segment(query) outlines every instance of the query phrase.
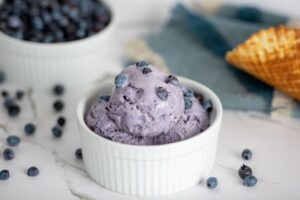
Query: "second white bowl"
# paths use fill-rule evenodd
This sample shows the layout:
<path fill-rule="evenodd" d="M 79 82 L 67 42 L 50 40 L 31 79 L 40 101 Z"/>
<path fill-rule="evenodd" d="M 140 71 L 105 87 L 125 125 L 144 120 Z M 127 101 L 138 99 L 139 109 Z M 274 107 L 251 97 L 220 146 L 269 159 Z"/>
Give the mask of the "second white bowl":
<path fill-rule="evenodd" d="M 130 145 L 113 142 L 98 135 L 90 130 L 85 123 L 84 118 L 89 108 L 96 100 L 98 94 L 110 94 L 114 85 L 112 80 L 100 85 L 80 101 L 77 111 L 80 132 L 84 163 L 88 174 L 97 182 L 110 190 L 125 194 L 141 196 L 152 196 L 172 193 L 184 190 L 197 184 L 208 176 L 214 164 L 222 115 L 222 106 L 217 96 L 211 90 L 197 82 L 183 78 L 179 78 L 180 82 L 197 93 L 201 93 L 205 98 L 211 100 L 214 108 L 210 116 L 211 124 L 209 128 L 200 134 L 188 139 L 174 143 L 161 145 L 146 146 Z"/>
<path fill-rule="evenodd" d="M 84 86 L 108 74 L 116 74 L 120 69 L 120 63 L 115 48 L 117 16 L 112 6 L 108 5 L 112 16 L 111 23 L 100 32 L 94 35 L 84 39 L 62 43 L 46 44 L 19 40 L 0 32 L 0 69 L 6 73 L 8 82 L 13 84 L 32 88 L 38 90 L 47 90 L 53 87 L 54 84 L 60 83 L 71 89 Z"/>

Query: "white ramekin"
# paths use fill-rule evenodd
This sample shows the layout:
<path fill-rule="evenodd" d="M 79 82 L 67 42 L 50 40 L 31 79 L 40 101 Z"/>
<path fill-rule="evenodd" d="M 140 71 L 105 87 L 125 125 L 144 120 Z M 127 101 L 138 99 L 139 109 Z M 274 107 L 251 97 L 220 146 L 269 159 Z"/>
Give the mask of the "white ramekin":
<path fill-rule="evenodd" d="M 6 73 L 8 82 L 14 84 L 39 90 L 43 90 L 51 88 L 55 83 L 60 83 L 71 89 L 86 85 L 98 79 L 103 77 L 107 74 L 115 73 L 120 70 L 120 64 L 115 48 L 115 38 L 117 17 L 112 6 L 108 5 L 112 15 L 112 19 L 110 23 L 105 29 L 98 33 L 87 38 L 75 41 L 63 43 L 48 44 L 24 41 L 16 39 L 0 32 L 0 68 Z"/>
<path fill-rule="evenodd" d="M 84 121 L 84 117 L 91 104 L 96 101 L 96 97 L 100 94 L 110 94 L 113 87 L 113 81 L 108 81 L 100 85 L 80 101 L 77 110 L 77 115 L 81 137 L 81 142 L 85 167 L 89 175 L 97 182 L 106 188 L 119 193 L 140 196 L 151 196 L 168 194 L 184 190 L 197 184 L 208 176 L 214 164 L 217 147 L 218 137 L 221 124 L 222 114 L 222 106 L 220 101 L 216 95 L 208 88 L 197 82 L 184 78 L 180 78 L 181 83 L 198 93 L 203 94 L 205 98 L 212 101 L 214 108 L 211 114 L 211 124 L 209 128 L 202 133 L 186 140 L 174 143 L 162 145 L 144 146 L 130 145 L 113 142 L 97 135 L 88 128 Z"/>

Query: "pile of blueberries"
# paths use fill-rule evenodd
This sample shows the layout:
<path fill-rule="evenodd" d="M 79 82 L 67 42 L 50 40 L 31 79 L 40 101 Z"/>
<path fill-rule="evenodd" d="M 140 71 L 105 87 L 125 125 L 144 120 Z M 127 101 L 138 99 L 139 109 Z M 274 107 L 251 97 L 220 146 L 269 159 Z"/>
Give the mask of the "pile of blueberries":
<path fill-rule="evenodd" d="M 88 37 L 104 29 L 111 22 L 111 13 L 106 4 L 98 0 L 18 0 L 4 0 L 0 7 L 0 30 L 5 33 L 17 39 L 35 42 L 48 43 L 68 42 Z"/>
<path fill-rule="evenodd" d="M 21 90 L 17 90 L 14 96 L 10 95 L 7 90 L 2 90 L 1 94 L 4 99 L 4 106 L 8 111 L 8 115 L 12 117 L 17 117 L 21 110 L 19 103 L 23 98 L 25 96 L 25 92 Z M 15 152 L 13 148 L 17 147 L 21 141 L 20 137 L 16 135 L 11 135 L 6 138 L 6 140 L 8 147 L 4 148 L 3 152 L 2 152 L 4 160 L 9 161 L 15 159 Z M 52 133 L 55 138 L 60 138 L 63 133 L 63 128 L 66 124 L 66 120 L 64 116 L 59 116 L 57 120 L 55 125 L 52 130 Z M 34 123 L 28 122 L 24 127 L 24 131 L 25 135 L 29 137 L 35 134 L 37 128 Z M 58 84 L 53 87 L 53 91 L 54 95 L 59 96 L 63 95 L 65 90 L 62 85 Z M 39 170 L 36 166 L 32 166 L 27 169 L 27 176 L 33 177 L 39 175 Z M 60 100 L 56 100 L 53 105 L 53 109 L 58 113 L 64 109 L 64 103 Z M 0 171 L 0 181 L 8 180 L 10 177 L 10 172 L 7 168 Z M 81 148 L 78 148 L 75 152 L 76 158 L 81 159 L 83 158 Z M 5 74 L 0 70 L 0 84 L 4 83 L 6 79 Z M 10 112 L 11 109 L 17 105 L 19 112 Z"/>

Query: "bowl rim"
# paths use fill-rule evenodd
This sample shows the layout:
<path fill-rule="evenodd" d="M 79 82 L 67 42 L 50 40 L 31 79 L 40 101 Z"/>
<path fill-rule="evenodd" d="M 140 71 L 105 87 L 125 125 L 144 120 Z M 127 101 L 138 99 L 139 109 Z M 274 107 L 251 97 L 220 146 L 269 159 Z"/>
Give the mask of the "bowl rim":
<path fill-rule="evenodd" d="M 84 130 L 80 130 L 93 137 L 100 142 L 104 142 L 108 145 L 114 146 L 118 148 L 123 148 L 135 150 L 137 149 L 150 150 L 164 148 L 175 148 L 186 144 L 207 136 L 211 132 L 212 133 L 217 126 L 221 125 L 223 113 L 223 109 L 222 104 L 220 100 L 216 94 L 210 89 L 206 86 L 196 81 L 183 77 L 177 76 L 180 82 L 184 85 L 193 85 L 198 87 L 200 91 L 205 91 L 206 94 L 212 102 L 216 111 L 216 115 L 214 120 L 212 124 L 208 128 L 202 132 L 194 136 L 187 139 L 178 141 L 176 142 L 158 145 L 135 145 L 116 142 L 110 140 L 98 135 L 89 128 L 85 123 L 84 116 L 86 112 L 85 108 L 87 103 L 96 92 L 99 92 L 99 88 L 104 85 L 111 84 L 112 80 L 107 80 L 102 82 L 98 85 L 92 89 L 82 98 L 80 100 L 77 106 L 76 115 L 77 113 L 77 120 L 79 124 Z"/>
<path fill-rule="evenodd" d="M 0 37 L 1 37 L 7 41 L 12 43 L 15 45 L 19 45 L 23 46 L 23 48 L 46 48 L 50 49 L 57 48 L 68 48 L 71 46 L 73 49 L 75 44 L 77 46 L 87 43 L 93 43 L 94 40 L 97 40 L 104 37 L 110 33 L 112 29 L 116 28 L 117 20 L 117 16 L 114 7 L 110 1 L 106 0 L 100 0 L 105 3 L 109 10 L 111 14 L 111 19 L 108 25 L 102 30 L 98 32 L 93 35 L 80 39 L 72 41 L 65 42 L 51 43 L 47 43 L 35 42 L 18 39 L 15 38 L 1 31 L 0 32 Z M 1 4 L 3 0 L 0 0 L 0 4 Z"/>

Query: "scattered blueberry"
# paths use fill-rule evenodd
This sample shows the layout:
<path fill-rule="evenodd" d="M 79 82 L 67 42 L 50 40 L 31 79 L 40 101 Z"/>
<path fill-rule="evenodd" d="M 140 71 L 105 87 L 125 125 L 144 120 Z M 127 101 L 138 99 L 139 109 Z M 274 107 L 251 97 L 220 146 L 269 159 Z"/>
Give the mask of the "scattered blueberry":
<path fill-rule="evenodd" d="M 82 151 L 82 150 L 83 149 L 79 148 L 75 151 L 75 155 L 77 159 L 82 159 L 83 158 Z"/>
<path fill-rule="evenodd" d="M 8 112 L 9 116 L 15 117 L 18 116 L 21 111 L 21 109 L 19 105 L 15 104 L 16 105 L 13 105 L 8 108 Z"/>
<path fill-rule="evenodd" d="M 34 124 L 30 123 L 29 123 L 25 125 L 24 130 L 27 135 L 31 135 L 35 133 L 36 128 Z"/>
<path fill-rule="evenodd" d="M 0 84 L 3 83 L 4 83 L 6 76 L 5 78 L 5 73 L 2 71 L 0 71 Z"/>
<path fill-rule="evenodd" d="M 1 94 L 3 97 L 7 97 L 9 95 L 8 91 L 4 90 L 1 92 Z"/>
<path fill-rule="evenodd" d="M 8 170 L 4 169 L 5 170 L 1 170 L 0 173 L 0 179 L 1 181 L 8 180 L 10 176 L 10 174 Z"/>
<path fill-rule="evenodd" d="M 252 175 L 252 169 L 248 166 L 243 164 L 240 168 L 238 172 L 239 176 L 243 179 L 248 176 Z"/>
<path fill-rule="evenodd" d="M 138 68 L 143 67 L 149 66 L 149 63 L 145 61 L 140 61 L 136 63 L 136 65 Z"/>
<path fill-rule="evenodd" d="M 55 85 L 53 89 L 53 93 L 58 96 L 62 95 L 64 93 L 65 89 L 64 89 L 63 85 L 58 84 L 56 85 Z"/>
<path fill-rule="evenodd" d="M 4 107 L 8 109 L 8 108 L 13 106 L 14 104 L 15 106 L 15 103 L 13 99 L 9 97 L 6 97 L 4 101 Z"/>
<path fill-rule="evenodd" d="M 5 160 L 12 160 L 15 156 L 15 155 L 14 151 L 10 148 L 5 148 L 3 152 L 3 156 Z"/>
<path fill-rule="evenodd" d="M 60 116 L 57 120 L 57 124 L 61 127 L 63 127 L 65 125 L 66 121 L 65 117 Z"/>
<path fill-rule="evenodd" d="M 159 98 L 160 99 L 164 101 L 166 101 L 168 98 L 168 91 L 162 87 L 157 87 L 155 93 L 156 91 L 156 94 Z"/>
<path fill-rule="evenodd" d="M 255 186 L 257 182 L 257 178 L 255 177 L 256 176 L 250 175 L 248 176 L 243 179 L 243 185 L 250 187 L 251 187 Z"/>
<path fill-rule="evenodd" d="M 17 146 L 20 142 L 20 138 L 19 137 L 15 135 L 10 135 L 12 136 L 8 136 L 6 140 L 8 145 L 14 147 L 12 146 Z"/>
<path fill-rule="evenodd" d="M 242 154 L 241 154 L 243 159 L 246 160 L 250 160 L 252 157 L 252 151 L 248 149 L 244 149 L 242 152 Z"/>
<path fill-rule="evenodd" d="M 184 100 L 185 106 L 185 110 L 187 110 L 191 108 L 193 104 L 192 100 L 189 98 L 185 97 Z"/>
<path fill-rule="evenodd" d="M 213 189 L 217 187 L 218 183 L 218 181 L 216 177 L 209 177 L 206 182 L 207 187 L 211 189 Z"/>
<path fill-rule="evenodd" d="M 208 113 L 212 112 L 213 108 L 213 106 L 211 100 L 205 100 L 203 103 L 203 107 Z"/>
<path fill-rule="evenodd" d="M 59 138 L 62 136 L 63 132 L 64 131 L 60 128 L 62 127 L 56 126 L 52 128 L 52 133 L 54 137 Z"/>
<path fill-rule="evenodd" d="M 194 92 L 192 90 L 188 89 L 186 90 L 188 91 L 184 92 L 184 97 L 190 98 L 194 97 Z"/>
<path fill-rule="evenodd" d="M 121 88 L 126 86 L 128 81 L 128 75 L 124 74 L 120 74 L 116 76 L 115 81 L 115 85 L 117 88 Z"/>
<path fill-rule="evenodd" d="M 20 90 L 19 90 L 17 91 L 16 92 L 16 99 L 21 100 L 24 96 L 24 91 Z"/>
<path fill-rule="evenodd" d="M 101 103 L 104 102 L 108 102 L 110 100 L 110 96 L 106 95 L 102 95 L 97 98 L 99 100 L 97 101 Z"/>
<path fill-rule="evenodd" d="M 168 83 L 172 84 L 176 86 L 179 86 L 179 84 L 180 86 L 179 81 L 177 77 L 173 75 L 169 75 L 166 80 L 165 82 Z"/>
<path fill-rule="evenodd" d="M 63 110 L 64 108 L 64 103 L 60 100 L 58 100 L 54 102 L 53 107 L 55 110 L 55 111 L 59 112 Z"/>
<path fill-rule="evenodd" d="M 143 67 L 145 68 L 142 68 L 142 72 L 143 74 L 147 74 L 152 72 L 151 68 L 147 67 Z"/>
<path fill-rule="evenodd" d="M 37 167 L 33 166 L 27 169 L 27 175 L 31 177 L 34 177 L 39 175 L 39 169 Z"/>

